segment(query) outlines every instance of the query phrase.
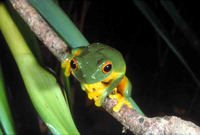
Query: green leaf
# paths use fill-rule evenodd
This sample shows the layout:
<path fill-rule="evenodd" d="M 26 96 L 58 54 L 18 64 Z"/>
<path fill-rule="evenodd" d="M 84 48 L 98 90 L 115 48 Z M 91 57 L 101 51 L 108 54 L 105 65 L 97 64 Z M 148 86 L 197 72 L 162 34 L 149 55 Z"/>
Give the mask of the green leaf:
<path fill-rule="evenodd" d="M 4 85 L 3 74 L 1 66 L 1 62 L 0 64 L 0 125 L 2 125 L 3 129 L 3 131 L 7 134 L 16 134 L 15 131 L 13 121 L 9 107 L 8 103 L 5 89 Z M 1 135 L 1 131 L 0 129 L 0 133 Z"/>
<path fill-rule="evenodd" d="M 27 89 L 29 95 L 34 106 L 41 117 L 53 134 L 79 134 L 74 124 L 74 122 L 71 116 L 68 104 L 66 101 L 54 76 L 42 68 L 37 62 L 27 45 L 21 34 L 18 30 L 16 26 L 6 10 L 5 6 L 1 3 L 0 8 L 1 17 L 0 15 L 0 28 L 7 43 L 12 53 L 17 64 L 25 85 Z"/>
<path fill-rule="evenodd" d="M 65 69 L 62 69 L 62 74 L 64 86 L 65 92 L 66 90 L 66 95 L 68 100 L 70 109 L 73 115 L 73 109 L 72 104 L 73 106 L 72 101 L 72 97 L 70 89 L 70 86 L 69 77 L 66 77 L 64 73 L 65 71 Z"/>
<path fill-rule="evenodd" d="M 76 48 L 82 46 L 88 46 L 89 44 L 89 43 L 80 32 L 65 13 L 51 0 L 29 0 L 30 2 L 46 20 L 54 29 L 68 45 L 72 48 Z"/>
<path fill-rule="evenodd" d="M 135 110 L 140 114 L 144 116 L 145 116 L 145 115 L 135 102 L 132 98 L 129 98 L 129 101 L 133 107 L 134 111 Z"/>
<path fill-rule="evenodd" d="M 3 135 L 3 133 L 0 127 L 0 135 Z"/>
<path fill-rule="evenodd" d="M 187 24 L 178 12 L 175 7 L 173 3 L 169 0 L 165 1 L 160 1 L 162 5 L 171 17 L 175 24 L 180 30 L 188 40 L 195 49 L 200 53 L 200 45 L 199 47 L 200 42 L 199 40 L 192 30 Z"/>
<path fill-rule="evenodd" d="M 198 79 L 192 70 L 183 57 L 178 51 L 175 47 L 173 43 L 170 39 L 168 34 L 161 23 L 159 22 L 157 17 L 156 16 L 153 12 L 145 2 L 141 0 L 140 1 L 136 0 L 133 0 L 133 1 L 135 4 L 143 14 L 148 20 L 158 33 L 166 43 L 169 47 L 174 53 L 182 63 L 188 71 L 198 86 L 200 87 L 200 83 Z"/>
<path fill-rule="evenodd" d="M 13 7 L 10 2 L 11 1 L 6 0 L 5 3 L 8 10 L 12 18 L 20 31 L 20 32 L 23 36 L 26 42 L 34 55 L 37 59 L 37 60 L 40 64 L 44 64 L 44 60 L 43 60 L 41 52 L 38 41 L 35 35 L 31 30 L 30 28 L 21 17 Z"/>

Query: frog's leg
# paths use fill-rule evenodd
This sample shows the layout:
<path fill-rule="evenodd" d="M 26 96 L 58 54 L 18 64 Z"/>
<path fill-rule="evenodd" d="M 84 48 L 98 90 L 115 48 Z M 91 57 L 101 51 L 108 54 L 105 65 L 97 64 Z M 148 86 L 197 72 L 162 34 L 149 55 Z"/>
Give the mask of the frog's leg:
<path fill-rule="evenodd" d="M 66 68 L 65 73 L 65 74 L 67 77 L 70 76 L 70 62 L 74 57 L 79 56 L 84 48 L 85 47 L 81 47 L 79 48 L 75 48 L 71 50 L 71 54 L 69 54 L 65 60 L 61 63 L 61 67 L 64 68 Z"/>
<path fill-rule="evenodd" d="M 117 87 L 117 89 L 120 93 L 119 94 L 116 90 L 114 95 L 111 95 L 108 97 L 113 98 L 118 100 L 118 101 L 117 105 L 112 109 L 116 112 L 118 112 L 123 104 L 125 104 L 129 107 L 132 108 L 132 106 L 130 102 L 127 100 L 130 98 L 131 94 L 132 86 L 129 80 L 125 75 L 124 77 L 121 81 Z"/>
<path fill-rule="evenodd" d="M 126 96 L 124 97 L 129 98 L 131 96 L 132 88 L 131 82 L 129 80 L 125 75 L 124 77 L 117 87 L 121 94 L 122 92 L 123 96 Z"/>
<path fill-rule="evenodd" d="M 109 78 L 110 82 L 109 80 L 108 84 L 103 92 L 99 97 L 98 100 L 97 99 L 95 104 L 98 106 L 102 106 L 101 105 L 105 99 L 109 94 L 111 94 L 121 81 L 123 79 L 124 75 L 125 74 L 118 73 L 114 73 L 110 75 Z"/>
<path fill-rule="evenodd" d="M 81 83 L 81 89 L 84 91 L 86 91 L 85 87 L 83 83 Z"/>
<path fill-rule="evenodd" d="M 73 58 L 74 56 L 71 54 L 70 53 L 64 61 L 62 61 L 61 66 L 62 68 L 66 68 L 64 73 L 65 75 L 65 76 L 69 77 L 70 75 L 70 62 Z"/>
<path fill-rule="evenodd" d="M 106 87 L 106 85 L 105 85 L 101 82 L 96 82 L 98 83 L 90 84 L 86 84 L 82 83 L 82 89 L 88 94 L 88 98 L 92 100 L 93 98 L 96 106 L 100 106 L 102 105 L 98 103 L 99 99 L 104 92 Z"/>

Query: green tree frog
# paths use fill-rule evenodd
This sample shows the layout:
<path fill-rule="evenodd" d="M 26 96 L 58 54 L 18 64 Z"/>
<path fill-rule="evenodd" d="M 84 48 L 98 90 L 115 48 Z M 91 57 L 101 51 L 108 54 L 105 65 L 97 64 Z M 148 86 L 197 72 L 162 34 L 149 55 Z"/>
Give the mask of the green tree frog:
<path fill-rule="evenodd" d="M 82 89 L 88 94 L 88 98 L 94 100 L 96 106 L 101 106 L 105 98 L 108 96 L 111 98 L 117 99 L 118 101 L 117 105 L 113 109 L 113 111 L 118 112 L 123 104 L 127 104 L 131 109 L 132 107 L 129 101 L 131 94 L 132 87 L 130 82 L 126 76 L 125 77 L 126 65 L 124 59 L 120 52 L 113 48 L 104 44 L 100 43 L 93 43 L 86 47 L 81 47 L 72 49 L 70 54 L 61 64 L 63 68 L 66 68 L 65 73 L 66 77 L 70 75 L 70 68 L 73 75 L 80 81 Z"/>

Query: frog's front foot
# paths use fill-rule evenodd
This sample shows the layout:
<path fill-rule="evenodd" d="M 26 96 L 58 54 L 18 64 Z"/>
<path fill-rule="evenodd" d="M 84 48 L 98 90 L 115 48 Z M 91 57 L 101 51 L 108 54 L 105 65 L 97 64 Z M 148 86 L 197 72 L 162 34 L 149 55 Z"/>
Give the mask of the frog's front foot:
<path fill-rule="evenodd" d="M 93 99 L 94 99 L 95 105 L 99 107 L 101 106 L 102 102 L 102 96 L 104 92 L 104 90 L 103 89 L 95 90 L 95 88 L 93 92 L 89 92 L 88 94 L 88 98 L 92 100 Z"/>
<path fill-rule="evenodd" d="M 118 112 L 124 103 L 125 104 L 129 107 L 132 108 L 133 108 L 131 104 L 126 97 L 117 92 L 117 91 L 116 89 L 114 95 L 109 95 L 110 98 L 113 98 L 117 100 L 118 101 L 117 105 L 113 108 L 113 111 Z"/>
<path fill-rule="evenodd" d="M 71 65 L 70 67 L 70 62 L 73 58 L 74 56 L 72 54 L 68 54 L 70 55 L 63 61 L 62 60 L 61 66 L 62 68 L 66 68 L 64 73 L 65 75 L 65 76 L 69 77 L 70 75 L 70 71 Z"/>

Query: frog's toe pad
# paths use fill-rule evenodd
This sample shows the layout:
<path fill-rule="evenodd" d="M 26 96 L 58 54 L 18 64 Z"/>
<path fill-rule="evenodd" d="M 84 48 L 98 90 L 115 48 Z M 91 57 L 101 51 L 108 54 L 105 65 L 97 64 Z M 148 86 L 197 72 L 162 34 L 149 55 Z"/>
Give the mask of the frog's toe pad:
<path fill-rule="evenodd" d="M 88 97 L 90 100 L 94 99 L 95 105 L 99 107 L 101 106 L 102 102 L 101 98 L 104 91 L 102 90 L 96 90 L 93 92 L 88 93 Z"/>
<path fill-rule="evenodd" d="M 113 109 L 114 112 L 119 112 L 119 111 L 123 104 L 126 104 L 128 107 L 133 108 L 131 104 L 127 99 L 126 101 L 126 98 L 121 95 L 122 94 L 116 93 L 113 95 L 109 95 L 110 98 L 113 98 L 119 101 L 118 102 L 117 104 Z"/>

